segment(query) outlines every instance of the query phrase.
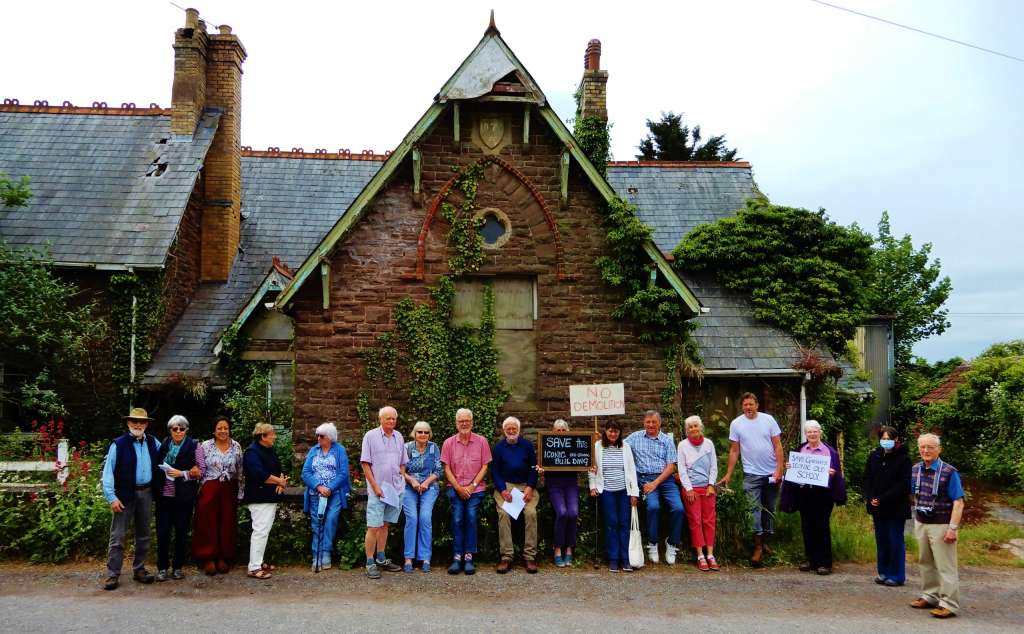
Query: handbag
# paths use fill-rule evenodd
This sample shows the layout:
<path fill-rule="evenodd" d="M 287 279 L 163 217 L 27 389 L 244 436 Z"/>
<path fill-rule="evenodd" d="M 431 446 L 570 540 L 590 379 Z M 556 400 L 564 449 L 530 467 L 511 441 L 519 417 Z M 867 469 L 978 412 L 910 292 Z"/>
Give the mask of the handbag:
<path fill-rule="evenodd" d="M 636 507 L 631 507 L 631 519 L 629 541 L 629 560 L 630 566 L 636 569 L 643 567 L 645 562 L 643 543 L 639 525 L 639 521 Z"/>

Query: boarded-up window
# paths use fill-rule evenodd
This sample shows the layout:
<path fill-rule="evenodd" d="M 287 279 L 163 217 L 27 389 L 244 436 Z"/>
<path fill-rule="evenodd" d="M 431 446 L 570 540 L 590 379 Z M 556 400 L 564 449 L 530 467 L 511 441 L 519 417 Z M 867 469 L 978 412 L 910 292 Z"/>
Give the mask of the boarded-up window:
<path fill-rule="evenodd" d="M 478 326 L 482 312 L 484 284 L 491 283 L 494 289 L 496 330 L 495 341 L 499 353 L 498 369 L 510 392 L 510 400 L 514 402 L 534 401 L 536 392 L 536 339 L 534 329 L 536 314 L 535 282 L 532 278 L 512 277 L 498 277 L 486 279 L 478 278 L 457 282 L 455 299 L 453 307 L 453 322 L 458 325 Z"/>

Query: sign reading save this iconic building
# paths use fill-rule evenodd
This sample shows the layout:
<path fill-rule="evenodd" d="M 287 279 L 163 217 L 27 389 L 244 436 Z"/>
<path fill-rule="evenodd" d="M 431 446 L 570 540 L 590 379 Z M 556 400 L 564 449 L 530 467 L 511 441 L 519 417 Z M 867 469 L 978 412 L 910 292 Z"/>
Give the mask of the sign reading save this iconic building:
<path fill-rule="evenodd" d="M 453 185 L 453 169 L 483 165 L 475 208 L 484 221 L 485 259 L 478 271 L 457 281 L 455 318 L 471 324 L 478 316 L 484 281 L 494 287 L 498 368 L 511 393 L 506 409 L 534 426 L 569 417 L 569 385 L 624 383 L 626 418 L 637 419 L 644 410 L 658 406 L 665 377 L 662 350 L 639 341 L 631 326 L 610 316 L 623 295 L 601 282 L 595 261 L 606 249 L 600 209 L 614 196 L 626 197 L 656 232 L 645 253 L 658 284 L 675 290 L 700 326 L 694 334 L 703 359 L 705 380 L 720 387 L 684 396 L 686 403 L 712 396 L 728 416 L 736 411 L 728 395 L 748 388 L 763 393 L 771 381 L 800 386 L 799 347 L 790 335 L 754 319 L 747 299 L 723 288 L 711 277 L 678 275 L 663 256 L 694 226 L 733 214 L 756 192 L 749 163 L 611 162 L 605 178 L 590 162 L 493 23 L 394 150 L 385 154 L 271 149 L 263 152 L 240 146 L 242 66 L 247 52 L 228 26 L 210 34 L 194 10 L 188 10 L 185 26 L 174 33 L 175 67 L 171 109 L 150 108 L 6 103 L 0 107 L 0 172 L 31 176 L 34 195 L 29 207 L 0 213 L 0 235 L 15 247 L 49 245 L 60 270 L 102 299 L 112 271 L 162 274 L 164 317 L 152 336 L 157 347 L 150 363 L 136 369 L 150 401 L 167 403 L 161 416 L 186 407 L 172 388 L 196 382 L 218 386 L 218 356 L 225 332 L 235 324 L 250 341 L 241 358 L 275 363 L 281 369 L 274 388 L 294 395 L 296 438 L 305 440 L 319 421 L 334 420 L 343 428 L 358 428 L 356 397 L 366 386 L 363 354 L 380 334 L 394 330 L 392 309 L 403 296 L 426 301 L 430 287 L 449 271 L 448 227 L 438 207 Z M 600 69 L 600 43 L 592 41 L 580 90 L 584 111 L 606 118 L 606 72 Z"/>

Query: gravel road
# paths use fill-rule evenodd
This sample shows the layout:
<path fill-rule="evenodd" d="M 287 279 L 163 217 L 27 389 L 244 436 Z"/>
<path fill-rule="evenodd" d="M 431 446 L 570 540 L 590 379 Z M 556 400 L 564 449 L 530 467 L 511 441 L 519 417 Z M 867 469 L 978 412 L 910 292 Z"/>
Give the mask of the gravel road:
<path fill-rule="evenodd" d="M 916 574 L 904 588 L 888 588 L 871 583 L 873 568 L 863 565 L 844 565 L 828 578 L 784 569 L 763 570 L 725 569 L 719 573 L 701 573 L 692 568 L 659 566 L 628 575 L 585 567 L 567 571 L 545 566 L 538 575 L 527 575 L 521 567 L 504 577 L 483 566 L 475 577 L 448 576 L 441 567 L 430 573 L 393 573 L 374 583 L 357 571 L 329 570 L 316 575 L 304 568 L 279 569 L 271 581 L 248 580 L 240 570 L 209 579 L 189 569 L 186 580 L 143 586 L 122 575 L 122 587 L 113 593 L 100 590 L 102 565 L 75 564 L 62 566 L 3 564 L 0 568 L 0 630 L 8 632 L 104 631 L 203 632 L 213 631 L 386 632 L 465 631 L 633 632 L 690 631 L 715 632 L 898 632 L 930 627 L 929 632 L 1024 631 L 1024 569 L 972 568 L 961 570 L 961 590 L 965 606 L 962 616 L 944 623 L 906 605 L 915 597 Z"/>

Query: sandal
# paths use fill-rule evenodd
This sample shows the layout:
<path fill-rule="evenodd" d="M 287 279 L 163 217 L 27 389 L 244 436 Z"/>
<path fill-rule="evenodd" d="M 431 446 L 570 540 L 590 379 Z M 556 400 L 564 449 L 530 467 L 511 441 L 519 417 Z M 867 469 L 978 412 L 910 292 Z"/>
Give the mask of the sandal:
<path fill-rule="evenodd" d="M 254 578 L 262 580 L 266 580 L 271 578 L 272 574 L 264 569 L 259 569 L 261 570 L 248 571 L 247 576 L 251 578 Z"/>
<path fill-rule="evenodd" d="M 263 563 L 262 565 L 261 563 L 261 570 L 266 571 L 272 571 L 276 570 L 276 566 L 267 563 Z"/>
<path fill-rule="evenodd" d="M 707 560 L 710 571 L 720 571 L 720 566 L 717 562 L 714 556 L 707 556 Z"/>
<path fill-rule="evenodd" d="M 704 557 L 699 557 L 697 563 L 697 567 L 702 571 L 708 571 L 710 570 L 708 562 Z"/>

